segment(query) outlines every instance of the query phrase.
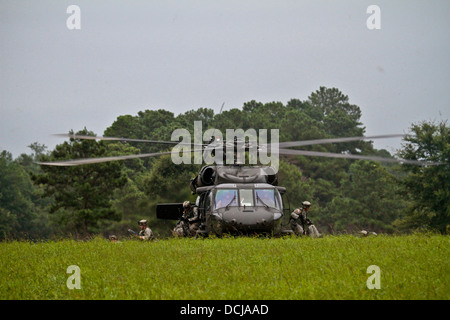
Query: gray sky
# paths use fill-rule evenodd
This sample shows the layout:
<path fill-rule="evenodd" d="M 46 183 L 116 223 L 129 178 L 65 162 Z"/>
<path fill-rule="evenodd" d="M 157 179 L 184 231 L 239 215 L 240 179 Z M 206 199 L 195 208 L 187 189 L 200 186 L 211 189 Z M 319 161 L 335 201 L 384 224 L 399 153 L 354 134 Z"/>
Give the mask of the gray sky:
<path fill-rule="evenodd" d="M 119 115 L 128 114 L 134 115 L 141 110 L 162 108 L 177 114 L 200 107 L 212 108 L 217 112 L 225 101 L 225 110 L 242 107 L 243 103 L 254 99 L 261 102 L 280 101 L 285 104 L 292 98 L 304 100 L 321 86 L 338 88 L 362 109 L 362 119 L 367 135 L 407 132 L 412 122 L 448 119 L 450 112 L 450 18 L 450 1 L 364 1 L 360 0 L 324 1 L 103 1 L 96 0 L 43 1 L 0 0 L 0 149 L 9 150 L 16 158 L 21 152 L 32 153 L 26 146 L 36 141 L 52 148 L 64 140 L 49 135 L 86 128 L 100 135 Z M 77 4 L 81 10 L 81 30 L 69 30 L 66 25 L 68 5 Z M 369 30 L 365 24 L 371 14 L 366 13 L 368 5 L 378 5 L 381 11 L 381 30 Z M 378 141 L 374 146 L 392 151 L 400 146 L 400 140 Z"/>

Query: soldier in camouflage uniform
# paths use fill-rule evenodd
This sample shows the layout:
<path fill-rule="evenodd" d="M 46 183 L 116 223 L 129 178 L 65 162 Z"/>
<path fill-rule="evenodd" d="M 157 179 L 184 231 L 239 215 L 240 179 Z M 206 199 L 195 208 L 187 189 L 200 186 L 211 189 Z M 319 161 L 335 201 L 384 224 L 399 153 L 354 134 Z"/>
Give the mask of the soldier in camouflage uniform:
<path fill-rule="evenodd" d="M 141 230 L 138 235 L 140 240 L 151 240 L 153 239 L 153 235 L 152 231 L 147 225 L 147 220 L 141 220 L 140 219 L 139 224 Z"/>
<path fill-rule="evenodd" d="M 199 218 L 198 211 L 198 207 L 191 204 L 190 201 L 185 201 L 183 204 L 184 211 L 179 221 L 173 230 L 174 235 L 179 237 L 186 236 L 184 237 L 191 236 L 195 236 L 201 222 Z"/>
<path fill-rule="evenodd" d="M 298 208 L 294 210 L 291 214 L 290 220 L 292 229 L 296 235 L 309 235 L 312 237 L 321 237 L 321 235 L 308 217 L 308 213 L 311 203 L 305 200 L 302 204 L 302 209 Z"/>

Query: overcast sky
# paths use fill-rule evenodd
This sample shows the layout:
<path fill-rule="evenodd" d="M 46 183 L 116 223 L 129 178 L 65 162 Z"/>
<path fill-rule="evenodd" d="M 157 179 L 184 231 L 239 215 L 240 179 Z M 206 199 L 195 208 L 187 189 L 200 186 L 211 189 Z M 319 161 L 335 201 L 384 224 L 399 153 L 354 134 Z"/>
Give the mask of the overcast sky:
<path fill-rule="evenodd" d="M 364 1 L 360 0 L 320 1 L 106 1 L 94 0 L 40 1 L 0 0 L 0 149 L 9 150 L 15 158 L 21 153 L 31 153 L 27 146 L 36 141 L 52 148 L 64 140 L 50 135 L 86 128 L 100 135 L 120 114 L 136 115 L 140 110 L 162 108 L 177 114 L 201 107 L 211 108 L 218 112 L 225 101 L 224 110 L 242 107 L 243 103 L 254 99 L 261 102 L 280 101 L 285 104 L 292 98 L 304 100 L 321 86 L 338 88 L 362 109 L 362 119 L 367 135 L 407 132 L 413 122 L 448 119 L 450 112 L 450 1 Z M 80 7 L 80 29 L 69 30 L 65 21 L 72 15 L 66 11 L 71 4 Z M 369 30 L 366 23 L 371 14 L 366 12 L 370 4 L 380 7 L 380 29 Z M 400 140 L 377 141 L 375 147 L 392 150 L 400 146 Z"/>

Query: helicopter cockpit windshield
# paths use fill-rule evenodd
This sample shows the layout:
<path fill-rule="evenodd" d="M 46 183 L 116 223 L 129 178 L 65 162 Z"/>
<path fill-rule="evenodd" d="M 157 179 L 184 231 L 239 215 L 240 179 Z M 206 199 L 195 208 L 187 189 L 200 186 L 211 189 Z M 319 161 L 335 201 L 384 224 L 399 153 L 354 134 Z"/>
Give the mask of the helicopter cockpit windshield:
<path fill-rule="evenodd" d="M 262 189 L 258 188 L 244 188 L 242 189 L 218 189 L 215 196 L 215 209 L 234 206 L 247 207 L 254 207 L 263 206 L 267 208 L 271 208 L 280 210 L 280 203 L 273 188 Z"/>
<path fill-rule="evenodd" d="M 240 202 L 240 206 L 254 206 L 253 196 L 252 191 L 251 189 L 241 189 L 239 190 Z"/>
<path fill-rule="evenodd" d="M 279 201 L 275 195 L 275 190 L 273 189 L 254 189 L 255 192 L 256 206 L 262 206 L 280 209 Z"/>
<path fill-rule="evenodd" d="M 219 189 L 221 190 L 217 190 L 215 201 L 215 209 L 231 206 L 238 206 L 238 202 L 237 191 L 236 189 Z"/>

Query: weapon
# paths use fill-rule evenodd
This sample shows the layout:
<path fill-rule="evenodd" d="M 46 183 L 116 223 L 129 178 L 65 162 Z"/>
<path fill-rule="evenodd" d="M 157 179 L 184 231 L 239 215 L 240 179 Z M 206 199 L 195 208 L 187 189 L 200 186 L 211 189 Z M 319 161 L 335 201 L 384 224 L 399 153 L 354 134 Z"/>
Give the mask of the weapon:
<path fill-rule="evenodd" d="M 180 217 L 180 218 L 178 222 L 178 226 L 179 225 L 182 227 L 184 236 L 188 236 L 190 233 L 189 228 L 189 224 L 190 224 L 188 219 L 186 218 L 184 214 Z"/>
<path fill-rule="evenodd" d="M 302 218 L 303 234 L 306 235 L 308 234 L 307 229 L 308 228 L 313 225 L 312 221 L 308 218 L 307 217 L 304 221 Z M 306 228 L 305 226 L 306 224 Z"/>
<path fill-rule="evenodd" d="M 131 235 L 138 236 L 140 235 L 131 229 L 128 229 L 128 231 Z"/>

